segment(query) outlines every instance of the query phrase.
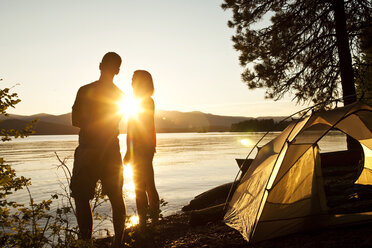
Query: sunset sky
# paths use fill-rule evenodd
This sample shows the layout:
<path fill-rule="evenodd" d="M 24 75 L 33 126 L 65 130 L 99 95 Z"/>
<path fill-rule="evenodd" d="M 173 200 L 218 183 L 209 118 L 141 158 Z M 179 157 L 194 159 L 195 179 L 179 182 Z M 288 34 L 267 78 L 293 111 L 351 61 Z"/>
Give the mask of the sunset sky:
<path fill-rule="evenodd" d="M 249 90 L 241 80 L 240 74 L 243 70 L 238 61 L 238 54 L 233 48 L 231 37 L 235 31 L 227 27 L 227 22 L 231 17 L 231 11 L 224 12 L 220 6 L 223 0 L 138 0 L 134 1 L 118 0 L 53 1 L 49 0 L 1 0 L 0 5 L 0 25 L 1 29 L 0 68 L 1 88 L 15 86 L 13 90 L 18 93 L 22 101 L 11 113 L 28 115 L 40 113 L 63 114 L 70 111 L 79 87 L 98 79 L 99 75 L 98 65 L 103 55 L 110 50 L 122 56 L 123 62 L 120 74 L 113 80 L 125 92 L 129 92 L 133 70 L 146 69 L 153 75 L 156 92 L 154 98 L 157 110 L 200 111 L 213 114 L 237 116 L 269 116 L 288 115 L 307 106 L 296 106 L 290 97 L 277 102 L 264 99 L 264 90 Z"/>

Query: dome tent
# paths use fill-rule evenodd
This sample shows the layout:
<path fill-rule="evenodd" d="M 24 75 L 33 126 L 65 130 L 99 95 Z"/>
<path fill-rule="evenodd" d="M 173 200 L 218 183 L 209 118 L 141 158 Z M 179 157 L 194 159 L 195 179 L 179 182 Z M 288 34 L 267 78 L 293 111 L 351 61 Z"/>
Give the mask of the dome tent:
<path fill-rule="evenodd" d="M 255 242 L 302 231 L 341 224 L 372 220 L 372 212 L 348 214 L 329 214 L 327 206 L 322 174 L 320 156 L 317 142 L 333 128 L 336 128 L 359 141 L 363 148 L 364 154 L 364 167 L 356 183 L 361 184 L 372 184 L 372 107 L 361 103 L 356 103 L 329 111 L 314 112 L 311 116 L 290 125 L 278 136 L 260 149 L 250 166 L 241 179 L 230 202 L 224 218 L 225 223 L 240 232 L 247 241 Z"/>

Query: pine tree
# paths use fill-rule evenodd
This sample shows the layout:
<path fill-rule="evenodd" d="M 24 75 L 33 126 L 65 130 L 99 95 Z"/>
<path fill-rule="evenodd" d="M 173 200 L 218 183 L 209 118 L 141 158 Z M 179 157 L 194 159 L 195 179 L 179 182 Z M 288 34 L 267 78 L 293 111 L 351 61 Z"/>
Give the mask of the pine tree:
<path fill-rule="evenodd" d="M 355 78 L 356 90 L 358 98 L 361 98 L 365 102 L 370 105 L 372 105 L 372 26 L 370 26 L 364 33 L 361 37 L 361 51 L 362 53 L 360 58 L 356 58 L 355 71 Z"/>
<path fill-rule="evenodd" d="M 229 27 L 235 28 L 236 33 L 232 38 L 235 49 L 240 52 L 239 61 L 246 68 L 242 75 L 242 79 L 250 89 L 259 88 L 266 88 L 266 98 L 280 99 L 287 93 L 294 93 L 294 99 L 300 102 L 307 101 L 320 102 L 340 97 L 341 89 L 345 105 L 356 101 L 353 60 L 361 57 L 360 46 L 360 35 L 371 23 L 372 4 L 370 0 L 232 0 L 226 0 L 222 5 L 222 9 L 231 9 L 234 17 L 228 23 Z M 257 23 L 270 17 L 271 24 L 261 28 L 257 28 Z"/>

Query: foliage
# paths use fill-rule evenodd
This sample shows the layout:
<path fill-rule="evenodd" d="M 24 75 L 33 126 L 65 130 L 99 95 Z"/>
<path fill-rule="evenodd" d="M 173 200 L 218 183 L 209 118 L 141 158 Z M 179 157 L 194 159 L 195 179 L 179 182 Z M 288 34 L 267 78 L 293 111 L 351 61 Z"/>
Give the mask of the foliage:
<path fill-rule="evenodd" d="M 94 247 L 93 243 L 77 239 L 79 231 L 77 226 L 71 221 L 71 217 L 75 217 L 75 210 L 68 189 L 69 182 L 71 173 L 66 165 L 64 159 L 63 161 L 57 156 L 61 163 L 57 168 L 62 168 L 65 174 L 67 184 L 61 182 L 61 186 L 64 191 L 53 195 L 47 200 L 43 200 L 39 203 L 35 202 L 29 189 L 30 179 L 18 178 L 12 169 L 9 177 L 13 179 L 9 184 L 12 189 L 21 189 L 25 187 L 28 191 L 29 195 L 29 204 L 26 206 L 13 202 L 8 202 L 4 196 L 2 203 L 7 203 L 5 207 L 0 207 L 0 223 L 1 227 L 0 236 L 0 247 L 7 247 Z M 95 220 L 99 220 L 101 224 L 107 217 L 101 215 L 96 209 L 106 201 L 102 194 L 101 187 L 97 187 L 95 194 L 94 206 L 93 208 Z M 60 199 L 61 206 L 57 207 L 54 214 L 51 210 L 52 200 Z M 97 225 L 98 229 L 100 224 Z"/>
<path fill-rule="evenodd" d="M 30 179 L 22 177 L 17 177 L 15 170 L 11 168 L 11 166 L 5 163 L 4 159 L 0 157 L 0 223 L 1 227 L 0 234 L 0 245 L 4 246 L 15 239 L 20 235 L 31 232 L 35 232 L 34 226 L 31 226 L 31 230 L 25 228 L 23 224 L 31 219 L 35 220 L 34 216 L 21 205 L 13 201 L 10 201 L 6 198 L 14 192 L 22 189 L 30 184 Z M 9 88 L 0 89 L 0 116 L 8 116 L 7 111 L 9 107 L 13 107 L 20 102 L 16 93 L 11 93 Z M 16 138 L 19 137 L 24 137 L 31 133 L 32 133 L 32 125 L 28 125 L 24 130 L 0 129 L 0 135 L 3 142 L 10 140 L 12 136 Z M 31 207 L 36 211 L 40 208 L 31 201 Z M 42 202 L 43 206 L 48 207 L 49 202 Z M 29 239 L 27 235 L 26 236 L 23 244 L 27 243 Z M 13 209 L 18 209 L 18 212 L 14 213 Z"/>
<path fill-rule="evenodd" d="M 58 207 L 54 217 L 51 213 L 51 205 L 53 199 L 59 199 L 57 194 L 52 196 L 47 200 L 43 200 L 39 203 L 35 202 L 30 191 L 31 180 L 22 176 L 18 176 L 13 168 L 5 162 L 3 158 L 0 158 L 0 247 L 88 247 L 92 245 L 76 239 L 77 227 L 70 227 L 71 224 L 68 217 L 73 208 L 71 204 L 66 206 Z M 0 117 L 8 117 L 7 111 L 9 107 L 13 107 L 21 101 L 16 93 L 11 93 L 10 88 L 0 89 Z M 37 121 L 33 121 L 21 130 L 0 128 L 0 135 L 3 142 L 9 141 L 12 137 L 16 138 L 20 137 L 23 138 L 33 133 L 33 124 Z M 24 189 L 28 190 L 29 202 L 28 206 L 9 200 L 9 196 L 15 192 Z"/>
<path fill-rule="evenodd" d="M 231 127 L 230 131 L 233 132 L 249 132 L 270 131 L 281 131 L 285 129 L 291 121 L 286 121 L 279 123 L 281 124 L 276 124 L 273 119 L 261 119 L 263 120 L 255 119 L 249 119 L 251 120 L 246 120 L 241 122 L 232 124 Z"/>
<path fill-rule="evenodd" d="M 8 115 L 7 111 L 10 107 L 14 108 L 16 104 L 17 104 L 21 101 L 18 97 L 17 93 L 12 93 L 10 92 L 10 88 L 5 88 L 1 89 L 0 87 L 0 116 L 4 116 L 7 117 Z M 22 130 L 10 129 L 0 129 L 0 134 L 2 142 L 3 141 L 7 141 L 11 140 L 11 137 L 17 138 L 19 137 L 23 138 L 35 132 L 31 129 L 33 129 L 33 125 L 38 120 L 34 120 L 29 124 L 25 126 Z M 1 79 L 0 79 L 1 82 L 3 80 Z"/>
<path fill-rule="evenodd" d="M 17 93 L 10 93 L 10 89 L 8 88 L 3 88 L 5 89 L 0 89 L 0 115 L 3 115 L 8 116 L 8 113 L 6 112 L 9 107 L 13 107 L 13 109 L 15 105 L 21 101 L 18 97 Z M 0 81 L 3 81 L 3 79 L 0 79 Z"/>
<path fill-rule="evenodd" d="M 228 22 L 228 26 L 236 29 L 236 34 L 232 37 L 234 48 L 240 52 L 240 64 L 246 68 L 241 77 L 250 89 L 259 88 L 266 88 L 266 98 L 280 99 L 288 92 L 294 94 L 294 99 L 299 102 L 311 100 L 316 103 L 326 100 L 338 98 L 340 92 L 339 88 L 341 71 L 340 66 L 340 55 L 336 35 L 335 14 L 336 4 L 344 4 L 344 11 L 346 15 L 346 34 L 351 52 L 355 58 L 360 58 L 360 38 L 363 27 L 370 24 L 372 2 L 367 0 L 344 1 L 340 0 L 298 0 L 294 1 L 284 0 L 226 0 L 222 5 L 222 9 L 232 9 L 234 19 Z M 261 27 L 266 22 L 257 22 L 270 18 L 271 24 Z"/>

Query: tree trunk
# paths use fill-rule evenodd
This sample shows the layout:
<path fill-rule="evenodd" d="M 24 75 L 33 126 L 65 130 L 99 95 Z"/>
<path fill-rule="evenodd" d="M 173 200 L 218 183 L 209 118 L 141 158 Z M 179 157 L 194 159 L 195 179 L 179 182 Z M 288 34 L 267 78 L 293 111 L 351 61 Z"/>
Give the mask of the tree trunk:
<path fill-rule="evenodd" d="M 341 78 L 341 82 L 343 94 L 343 99 L 344 105 L 347 105 L 356 102 L 356 93 L 354 79 L 354 74 L 352 64 L 351 54 L 349 45 L 349 41 L 346 26 L 346 17 L 344 5 L 344 0 L 334 0 L 333 3 L 335 18 L 336 43 L 338 48 L 339 62 Z M 348 150 L 356 149 L 360 149 L 359 143 L 351 137 L 347 135 L 347 144 Z"/>
<path fill-rule="evenodd" d="M 336 43 L 338 48 L 339 62 L 341 78 L 341 82 L 344 100 L 344 105 L 352 103 L 356 101 L 356 94 L 354 80 L 354 74 L 352 66 L 352 62 L 348 36 L 346 26 L 346 17 L 344 5 L 344 0 L 334 0 L 333 3 L 335 18 Z"/>

